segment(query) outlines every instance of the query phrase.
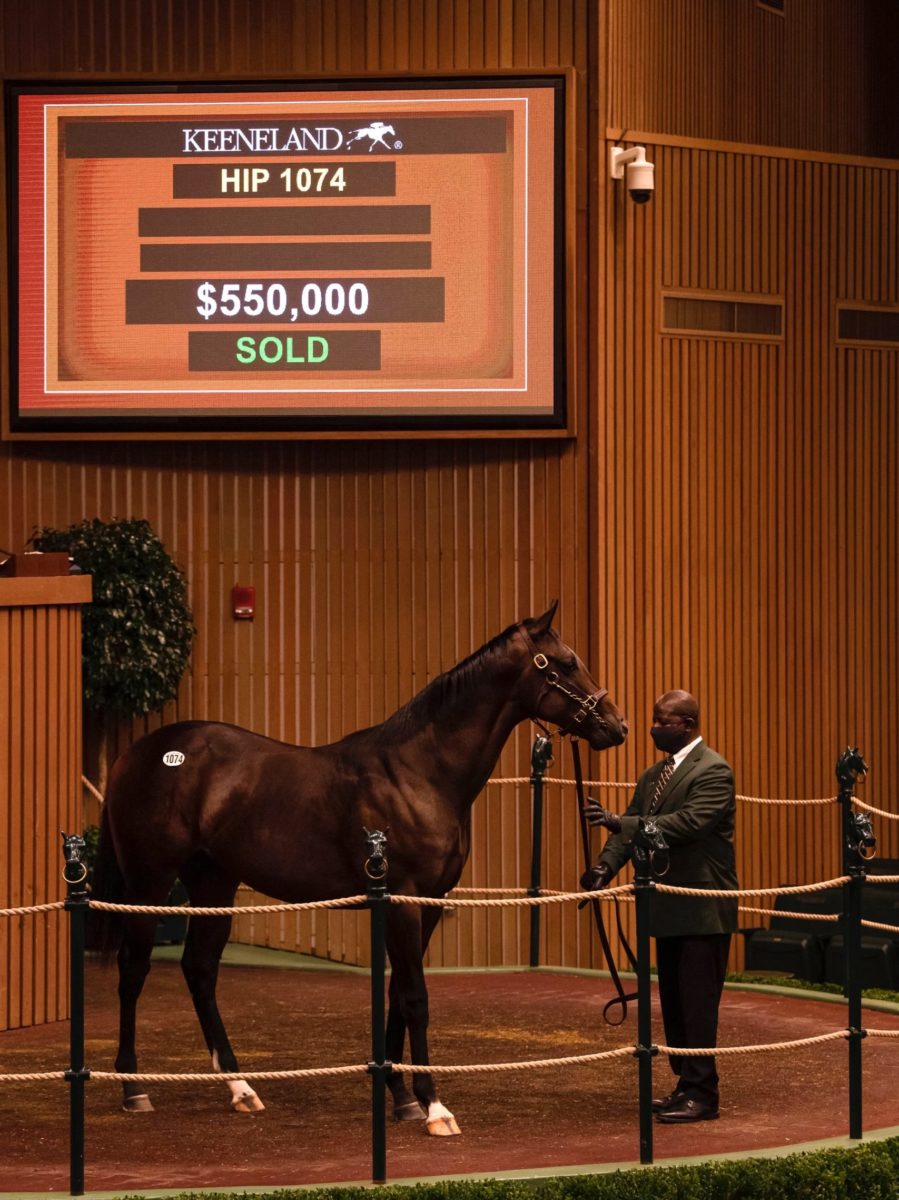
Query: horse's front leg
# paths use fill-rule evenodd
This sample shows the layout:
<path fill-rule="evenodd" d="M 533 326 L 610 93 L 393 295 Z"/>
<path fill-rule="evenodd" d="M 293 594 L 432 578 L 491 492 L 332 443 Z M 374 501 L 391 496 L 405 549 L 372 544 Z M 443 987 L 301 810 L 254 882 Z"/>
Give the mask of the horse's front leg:
<path fill-rule="evenodd" d="M 387 922 L 387 948 L 392 970 L 392 1008 L 394 1003 L 408 1032 L 411 1062 L 416 1065 L 429 1065 L 427 1033 L 429 1018 L 428 998 L 423 966 L 423 951 L 440 914 L 440 908 L 426 909 L 427 917 L 423 922 L 418 908 L 398 904 L 390 909 Z M 413 1076 L 412 1091 L 425 1112 L 428 1133 L 435 1136 L 449 1136 L 461 1132 L 453 1115 L 439 1100 L 431 1073 L 415 1072 Z"/>

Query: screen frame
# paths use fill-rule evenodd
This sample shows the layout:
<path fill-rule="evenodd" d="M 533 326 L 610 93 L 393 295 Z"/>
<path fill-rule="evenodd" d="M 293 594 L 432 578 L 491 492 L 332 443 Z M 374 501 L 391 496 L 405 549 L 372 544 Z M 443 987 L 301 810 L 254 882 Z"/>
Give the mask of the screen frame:
<path fill-rule="evenodd" d="M 373 75 L 362 78 L 306 77 L 300 80 L 226 80 L 195 77 L 166 80 L 119 77 L 94 80 L 4 78 L 3 113 L 5 208 L 0 314 L 3 342 L 3 405 L 1 437 L 7 440 L 71 440 L 358 439 L 362 437 L 573 437 L 577 373 L 573 324 L 575 276 L 574 134 L 574 71 L 568 69 L 453 74 Z M 150 97 L 196 93 L 287 92 L 300 96 L 309 91 L 350 92 L 386 88 L 411 91 L 457 87 L 461 89 L 517 86 L 549 88 L 553 95 L 553 201 L 552 248 L 553 296 L 552 371 L 553 405 L 551 414 L 395 414 L 297 415 L 248 411 L 237 415 L 210 411 L 192 415 L 157 413 L 83 415 L 78 413 L 37 416 L 19 411 L 19 166 L 18 97 L 37 94 L 84 95 L 135 93 Z"/>

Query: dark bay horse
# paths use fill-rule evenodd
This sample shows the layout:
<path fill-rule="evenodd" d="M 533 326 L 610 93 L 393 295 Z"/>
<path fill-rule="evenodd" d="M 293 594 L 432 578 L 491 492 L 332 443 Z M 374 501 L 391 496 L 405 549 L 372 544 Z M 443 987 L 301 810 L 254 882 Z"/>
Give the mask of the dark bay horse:
<path fill-rule="evenodd" d="M 194 906 L 231 906 L 240 881 L 265 894 L 292 903 L 359 895 L 366 891 L 364 830 L 389 830 L 387 890 L 396 894 L 441 898 L 457 884 L 470 851 L 470 808 L 487 781 L 514 726 L 529 717 L 578 735 L 599 751 L 624 742 L 628 724 L 579 659 L 551 627 L 555 604 L 544 614 L 512 626 L 430 684 L 383 723 L 316 749 L 287 745 L 227 724 L 199 721 L 170 724 L 139 740 L 118 759 L 110 773 L 95 876 L 94 899 L 140 904 L 163 904 L 177 876 L 181 879 Z M 412 1063 L 428 1064 L 428 1000 L 422 958 L 442 909 L 395 904 L 387 913 L 387 947 L 391 968 L 386 1036 L 388 1061 L 401 1062 L 407 1031 Z M 217 1007 L 215 993 L 218 964 L 230 933 L 231 917 L 195 917 L 190 923 L 182 959 L 183 970 L 215 1070 L 240 1071 Z M 129 913 L 119 926 L 120 1037 L 115 1070 L 136 1074 L 136 1007 L 149 968 L 157 917 Z M 411 1092 L 401 1073 L 392 1073 L 390 1085 L 398 1119 L 426 1119 L 429 1132 L 440 1135 L 459 1132 L 452 1115 L 439 1103 L 431 1075 L 414 1073 Z M 246 1081 L 231 1082 L 232 1106 L 242 1112 L 264 1107 Z M 124 1082 L 125 1111 L 153 1108 L 140 1082 Z"/>

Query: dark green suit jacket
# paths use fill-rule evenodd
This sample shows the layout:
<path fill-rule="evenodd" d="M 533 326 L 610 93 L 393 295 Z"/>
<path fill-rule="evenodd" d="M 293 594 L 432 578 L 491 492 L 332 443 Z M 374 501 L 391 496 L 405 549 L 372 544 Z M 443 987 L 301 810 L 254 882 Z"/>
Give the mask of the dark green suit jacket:
<path fill-rule="evenodd" d="M 732 890 L 738 887 L 734 857 L 735 793 L 733 772 L 725 760 L 701 741 L 676 768 L 656 808 L 655 819 L 670 848 L 669 871 L 656 881 L 677 886 Z M 727 933 L 737 928 L 737 899 L 701 899 L 655 893 L 652 899 L 651 933 L 656 937 Z M 632 857 L 633 841 L 640 816 L 647 816 L 650 802 L 663 765 L 661 761 L 640 775 L 632 800 L 622 819 L 621 833 L 609 838 L 599 858 L 616 873 Z"/>

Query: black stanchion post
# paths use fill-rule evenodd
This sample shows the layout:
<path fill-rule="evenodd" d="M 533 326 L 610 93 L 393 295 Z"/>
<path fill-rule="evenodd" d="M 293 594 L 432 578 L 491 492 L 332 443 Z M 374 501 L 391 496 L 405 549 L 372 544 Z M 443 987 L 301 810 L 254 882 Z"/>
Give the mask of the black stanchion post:
<path fill-rule="evenodd" d="M 530 884 L 528 896 L 537 898 L 540 894 L 543 824 L 543 790 L 545 773 L 552 760 L 552 746 L 549 738 L 539 734 L 534 741 L 532 749 L 530 782 L 532 797 L 532 849 Z M 535 905 L 530 908 L 530 952 L 529 965 L 536 968 L 539 964 L 540 908 Z"/>
<path fill-rule="evenodd" d="M 370 931 L 371 983 L 371 1059 L 367 1067 L 372 1078 L 372 1183 L 386 1183 L 386 1080 L 392 1066 L 386 1060 L 386 1022 L 385 999 L 386 949 L 385 925 L 387 898 L 385 881 L 388 865 L 385 854 L 386 836 L 383 832 L 366 830 L 368 853 L 365 869 L 369 882 L 367 893 L 371 919 Z"/>
<path fill-rule="evenodd" d="M 651 1164 L 653 1160 L 652 1098 L 652 1061 L 658 1050 L 652 1043 L 651 1009 L 650 936 L 649 930 L 654 887 L 652 876 L 652 852 L 666 850 L 664 842 L 654 822 L 641 819 L 634 841 L 634 884 L 635 888 L 637 983 L 637 1045 L 634 1051 L 638 1061 L 638 1079 L 640 1154 L 640 1164 Z"/>
<path fill-rule="evenodd" d="M 862 1041 L 866 1035 L 862 1022 L 861 989 L 861 945 L 862 897 L 865 878 L 865 850 L 870 851 L 876 845 L 869 816 L 852 810 L 853 789 L 857 780 L 867 772 L 867 766 L 858 750 L 850 748 L 843 753 L 838 761 L 836 771 L 840 786 L 839 798 L 842 820 L 843 873 L 850 879 L 844 886 L 843 920 L 844 946 L 844 992 L 847 998 L 849 1097 L 849 1138 L 862 1139 Z"/>
<path fill-rule="evenodd" d="M 70 932 L 70 1065 L 64 1076 L 70 1085 L 70 1195 L 77 1196 L 84 1195 L 84 1142 L 85 1136 L 84 1085 L 89 1076 L 84 1063 L 84 969 L 85 929 L 88 906 L 87 868 L 83 860 L 85 845 L 83 836 L 63 834 L 64 876 L 67 887 L 65 909 L 69 912 Z"/>

